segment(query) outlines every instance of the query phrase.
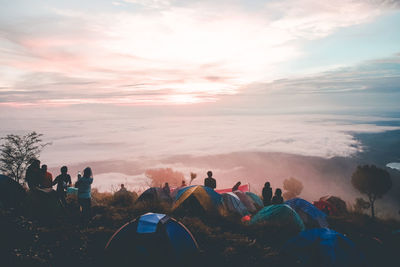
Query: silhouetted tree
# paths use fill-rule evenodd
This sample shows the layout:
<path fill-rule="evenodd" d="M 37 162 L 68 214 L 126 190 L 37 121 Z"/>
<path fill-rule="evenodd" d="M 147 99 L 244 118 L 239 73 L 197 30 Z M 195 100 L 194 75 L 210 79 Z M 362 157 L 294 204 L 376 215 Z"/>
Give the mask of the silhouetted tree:
<path fill-rule="evenodd" d="M 283 188 L 285 191 L 283 194 L 284 199 L 287 200 L 294 198 L 299 195 L 302 192 L 303 186 L 302 182 L 292 177 L 288 179 L 285 179 L 283 183 Z"/>
<path fill-rule="evenodd" d="M 392 185 L 390 174 L 385 170 L 377 167 L 373 165 L 365 165 L 363 166 L 358 166 L 355 172 L 353 173 L 351 181 L 353 186 L 359 191 L 363 194 L 367 195 L 368 197 L 371 209 L 371 215 L 373 219 L 375 217 L 374 204 L 377 198 L 380 198 L 391 189 Z"/>
<path fill-rule="evenodd" d="M 31 159 L 38 158 L 41 152 L 44 147 L 51 143 L 43 143 L 42 138 L 43 135 L 35 132 L 32 132 L 22 136 L 18 135 L 10 134 L 0 139 L 3 141 L 0 147 L 0 170 L 18 182 L 21 182 L 29 163 Z"/>

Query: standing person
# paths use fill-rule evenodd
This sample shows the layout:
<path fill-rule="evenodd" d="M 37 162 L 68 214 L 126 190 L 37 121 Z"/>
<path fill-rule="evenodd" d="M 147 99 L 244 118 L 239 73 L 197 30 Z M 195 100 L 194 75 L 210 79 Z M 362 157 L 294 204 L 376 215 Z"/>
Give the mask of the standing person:
<path fill-rule="evenodd" d="M 168 182 L 166 182 L 163 188 L 164 192 L 168 195 L 170 195 L 170 188 Z"/>
<path fill-rule="evenodd" d="M 66 190 L 68 186 L 72 186 L 70 185 L 72 184 L 70 175 L 66 172 L 68 172 L 68 168 L 65 166 L 64 166 L 60 168 L 61 174 L 57 176 L 54 180 L 52 184 L 53 186 L 57 184 L 57 189 L 56 189 L 58 197 L 64 207 L 66 206 L 66 198 L 65 200 L 66 194 Z"/>
<path fill-rule="evenodd" d="M 93 176 L 92 171 L 90 167 L 86 167 L 83 172 L 83 177 L 79 178 L 75 185 L 78 189 L 78 202 L 81 208 L 81 215 L 82 225 L 86 227 L 88 225 L 91 215 L 91 185 L 93 181 Z"/>
<path fill-rule="evenodd" d="M 27 169 L 26 172 L 25 179 L 28 184 L 29 189 L 31 190 L 35 190 L 39 185 L 41 181 L 42 173 L 40 169 L 40 161 L 36 159 L 32 159 L 30 165 Z"/>
<path fill-rule="evenodd" d="M 44 188 L 51 188 L 52 186 L 53 178 L 52 180 L 52 175 L 51 173 L 47 171 L 47 165 L 43 164 L 41 168 L 42 173 L 42 177 L 41 186 Z"/>
<path fill-rule="evenodd" d="M 282 192 L 280 188 L 277 188 L 275 192 L 275 194 L 273 198 L 272 199 L 272 203 L 273 205 L 278 204 L 282 204 L 283 202 Z"/>
<path fill-rule="evenodd" d="M 121 184 L 120 186 L 120 190 L 117 191 L 119 192 L 127 192 L 127 190 L 124 184 Z"/>
<path fill-rule="evenodd" d="M 266 182 L 264 186 L 262 191 L 263 201 L 264 206 L 268 206 L 271 205 L 272 192 L 272 188 L 270 187 L 270 183 L 268 182 Z"/>
<path fill-rule="evenodd" d="M 182 180 L 181 187 L 186 187 L 187 185 L 185 180 Z"/>
<path fill-rule="evenodd" d="M 210 170 L 209 172 L 208 170 L 207 175 L 209 177 L 205 178 L 204 182 L 204 186 L 206 186 L 210 188 L 215 189 L 216 187 L 216 181 L 212 176 L 213 174 Z"/>

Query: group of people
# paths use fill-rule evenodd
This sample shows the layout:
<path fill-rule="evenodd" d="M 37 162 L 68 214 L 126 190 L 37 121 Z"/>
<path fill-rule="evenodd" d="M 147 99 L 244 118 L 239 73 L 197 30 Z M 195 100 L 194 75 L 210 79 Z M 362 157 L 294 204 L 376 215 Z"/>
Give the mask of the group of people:
<path fill-rule="evenodd" d="M 47 165 L 44 164 L 40 167 L 40 161 L 34 158 L 27 169 L 25 179 L 31 192 L 41 190 L 45 192 L 48 191 L 52 191 L 53 186 L 56 186 L 56 192 L 58 199 L 64 208 L 66 205 L 66 196 L 67 188 L 72 186 L 71 176 L 69 175 L 67 166 L 62 166 L 60 170 L 61 173 L 53 180 L 52 175 L 47 169 Z M 78 202 L 81 208 L 82 214 L 82 223 L 86 224 L 89 222 L 91 214 L 91 185 L 93 181 L 93 176 L 91 168 L 88 167 L 83 170 L 83 177 L 79 172 L 75 186 L 78 190 Z"/>
<path fill-rule="evenodd" d="M 69 175 L 67 166 L 62 166 L 60 170 L 61 173 L 53 180 L 52 175 L 47 169 L 47 165 L 44 164 L 40 167 L 40 161 L 34 158 L 27 169 L 25 178 L 29 188 L 31 191 L 40 190 L 52 190 L 52 187 L 56 185 L 56 189 L 57 197 L 64 208 L 66 204 L 66 196 L 67 188 L 72 186 L 71 176 Z M 93 182 L 93 176 L 91 168 L 88 167 L 83 170 L 83 177 L 79 172 L 75 186 L 78 190 L 78 202 L 81 208 L 82 214 L 82 220 L 83 224 L 87 224 L 89 222 L 91 214 L 91 185 Z M 273 204 L 282 204 L 283 202 L 282 192 L 280 188 L 276 188 L 274 196 L 272 194 L 272 189 L 269 182 L 266 182 L 262 191 L 264 206 L 267 206 Z M 214 189 L 216 189 L 216 180 L 213 176 L 212 172 L 208 170 L 207 176 L 204 180 L 204 186 Z M 169 184 L 165 183 L 163 190 L 169 194 L 170 192 Z M 237 182 L 232 189 L 232 191 L 238 190 L 242 182 Z M 181 187 L 185 187 L 186 183 L 183 179 Z M 127 190 L 122 183 L 121 190 Z"/>
<path fill-rule="evenodd" d="M 274 196 L 272 193 L 272 189 L 269 182 L 266 182 L 263 188 L 262 192 L 263 202 L 264 206 L 267 206 L 277 204 L 282 204 L 283 202 L 282 191 L 280 188 L 276 188 Z M 211 171 L 208 171 L 207 174 L 208 177 L 204 179 L 204 186 L 214 189 L 216 188 L 216 181 L 213 177 L 212 178 L 213 174 Z M 233 192 L 239 189 L 241 183 L 239 180 L 232 188 Z"/>
<path fill-rule="evenodd" d="M 264 206 L 274 205 L 277 204 L 281 204 L 283 203 L 282 190 L 279 188 L 276 189 L 275 192 L 274 196 L 272 196 L 272 189 L 269 182 L 266 182 L 263 188 L 262 192 L 263 202 Z"/>

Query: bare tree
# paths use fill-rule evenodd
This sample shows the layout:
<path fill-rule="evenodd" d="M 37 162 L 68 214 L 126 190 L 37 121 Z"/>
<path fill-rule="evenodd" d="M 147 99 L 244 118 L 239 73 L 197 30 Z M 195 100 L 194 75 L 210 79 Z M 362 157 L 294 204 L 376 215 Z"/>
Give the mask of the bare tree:
<path fill-rule="evenodd" d="M 0 139 L 3 141 L 0 147 L 0 170 L 5 174 L 9 176 L 15 180 L 20 183 L 24 183 L 22 178 L 24 178 L 25 172 L 31 159 L 38 158 L 40 154 L 44 147 L 51 143 L 44 143 L 42 139 L 43 134 L 39 134 L 35 132 L 32 132 L 22 136 L 13 134 L 10 134 Z"/>

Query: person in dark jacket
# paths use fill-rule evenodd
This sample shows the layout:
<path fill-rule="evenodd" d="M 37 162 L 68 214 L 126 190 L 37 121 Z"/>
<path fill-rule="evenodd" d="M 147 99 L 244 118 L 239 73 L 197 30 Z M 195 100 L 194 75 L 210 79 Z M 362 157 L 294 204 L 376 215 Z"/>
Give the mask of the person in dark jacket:
<path fill-rule="evenodd" d="M 280 188 L 277 188 L 275 192 L 275 194 L 273 198 L 272 199 L 272 203 L 273 205 L 278 204 L 282 204 L 283 202 L 282 192 Z"/>
<path fill-rule="evenodd" d="M 65 200 L 66 194 L 66 190 L 68 186 L 72 186 L 70 185 L 72 184 L 70 175 L 66 172 L 68 172 L 68 168 L 65 166 L 64 166 L 60 168 L 61 174 L 57 176 L 54 180 L 52 186 L 57 185 L 57 189 L 56 189 L 58 197 L 64 207 L 65 207 L 66 203 L 66 198 Z"/>
<path fill-rule="evenodd" d="M 92 171 L 90 167 L 86 167 L 83 172 L 83 176 L 79 178 L 75 185 L 78 189 L 78 202 L 81 208 L 81 217 L 82 225 L 86 227 L 88 224 L 90 220 L 91 216 L 91 185 L 93 181 L 93 176 Z"/>
<path fill-rule="evenodd" d="M 264 206 L 268 206 L 271 205 L 272 192 L 272 188 L 270 187 L 270 183 L 268 182 L 266 182 L 262 190 L 263 202 Z"/>
<path fill-rule="evenodd" d="M 120 186 L 120 190 L 116 191 L 119 192 L 123 193 L 128 192 L 128 191 L 125 186 L 126 185 L 122 184 Z"/>
<path fill-rule="evenodd" d="M 209 177 L 205 178 L 204 182 L 204 186 L 206 186 L 210 188 L 215 189 L 216 187 L 216 181 L 212 176 L 213 174 L 210 170 L 209 172 L 208 170 L 207 175 Z"/>
<path fill-rule="evenodd" d="M 42 173 L 40 167 L 40 161 L 36 159 L 33 159 L 31 162 L 30 166 L 28 167 L 26 172 L 25 179 L 28 184 L 29 189 L 31 190 L 35 190 L 40 184 L 42 176 Z"/>
<path fill-rule="evenodd" d="M 162 188 L 167 195 L 169 196 L 170 194 L 170 190 L 171 192 L 169 185 L 169 184 L 170 183 L 166 182 L 163 188 Z"/>

